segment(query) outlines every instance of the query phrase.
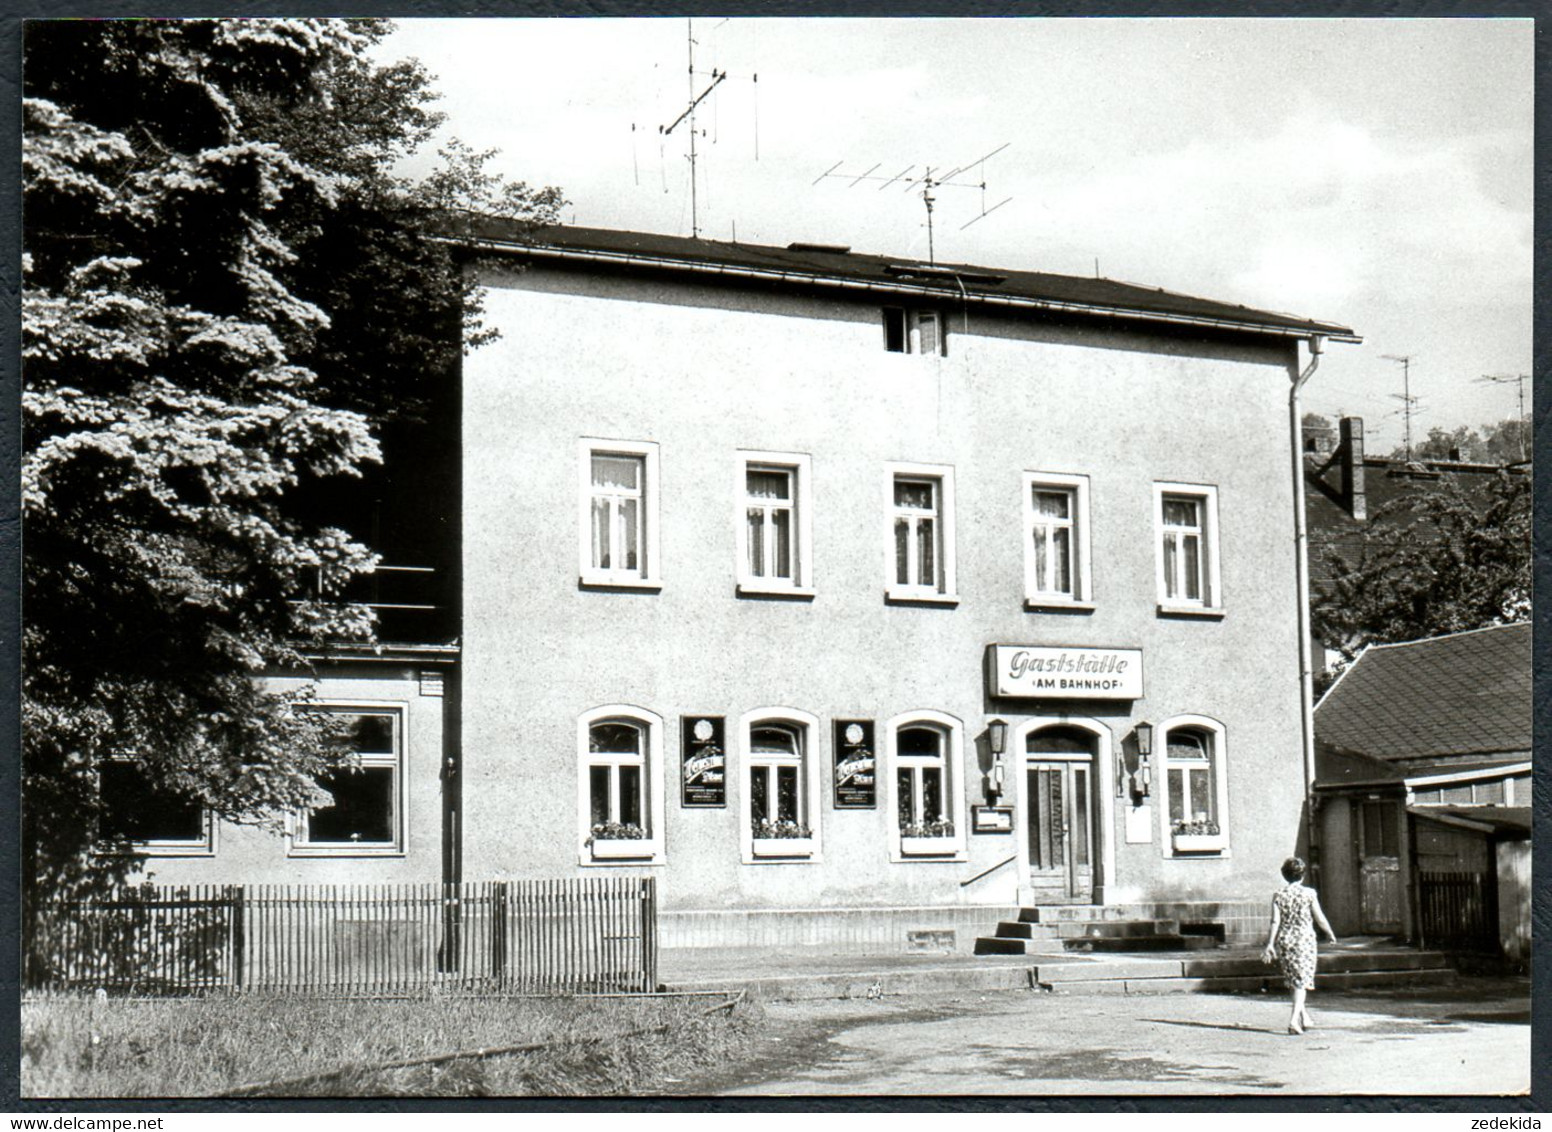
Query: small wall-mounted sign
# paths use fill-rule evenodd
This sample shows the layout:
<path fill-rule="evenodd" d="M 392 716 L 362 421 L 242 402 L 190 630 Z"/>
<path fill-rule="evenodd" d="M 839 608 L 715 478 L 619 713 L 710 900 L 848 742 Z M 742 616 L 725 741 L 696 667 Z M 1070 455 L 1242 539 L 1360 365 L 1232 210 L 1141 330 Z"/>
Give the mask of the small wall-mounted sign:
<path fill-rule="evenodd" d="M 872 720 L 834 720 L 834 771 L 834 808 L 839 809 L 871 809 L 876 807 L 876 754 L 874 742 L 875 728 Z"/>
<path fill-rule="evenodd" d="M 1143 696 L 1142 654 L 1141 649 L 998 645 L 988 648 L 988 683 L 990 695 L 1006 697 L 1072 699 L 1137 699 Z"/>
<path fill-rule="evenodd" d="M 973 805 L 971 809 L 972 815 L 972 830 L 976 833 L 1012 833 L 1014 826 L 1014 811 L 1012 806 L 992 805 Z"/>
<path fill-rule="evenodd" d="M 444 697 L 444 673 L 434 670 L 422 670 L 419 675 L 419 694 L 424 697 Z"/>
<path fill-rule="evenodd" d="M 697 716 L 681 717 L 682 792 L 681 805 L 688 808 L 718 808 L 726 806 L 726 766 L 723 716 Z"/>

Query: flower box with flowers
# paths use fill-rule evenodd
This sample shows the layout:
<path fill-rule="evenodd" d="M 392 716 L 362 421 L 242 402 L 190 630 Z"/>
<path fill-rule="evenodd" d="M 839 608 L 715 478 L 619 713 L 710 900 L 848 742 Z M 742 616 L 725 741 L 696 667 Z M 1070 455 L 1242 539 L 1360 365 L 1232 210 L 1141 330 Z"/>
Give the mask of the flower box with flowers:
<path fill-rule="evenodd" d="M 952 856 L 957 850 L 954 826 L 947 818 L 931 821 L 901 824 L 900 852 L 906 856 Z"/>
<path fill-rule="evenodd" d="M 1177 821 L 1172 828 L 1172 848 L 1175 853 L 1186 854 L 1196 854 L 1221 853 L 1227 846 L 1226 840 L 1215 821 L 1202 819 L 1191 821 Z"/>
<path fill-rule="evenodd" d="M 588 843 L 594 860 L 627 860 L 652 857 L 653 847 L 644 830 L 634 823 L 620 823 L 611 821 L 592 826 Z"/>
<path fill-rule="evenodd" d="M 754 856 L 765 858 L 791 858 L 812 857 L 815 848 L 811 829 L 806 825 L 790 820 L 780 820 L 756 819 L 752 827 L 752 852 Z"/>

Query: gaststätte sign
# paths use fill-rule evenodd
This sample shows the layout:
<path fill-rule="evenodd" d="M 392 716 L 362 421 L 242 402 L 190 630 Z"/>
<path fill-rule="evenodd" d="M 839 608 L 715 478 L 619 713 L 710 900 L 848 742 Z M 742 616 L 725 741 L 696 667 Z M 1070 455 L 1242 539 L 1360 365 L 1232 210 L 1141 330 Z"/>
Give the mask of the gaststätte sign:
<path fill-rule="evenodd" d="M 1141 649 L 1008 645 L 992 645 L 987 659 L 990 691 L 993 696 L 1062 699 L 1137 699 L 1143 696 L 1142 653 Z"/>

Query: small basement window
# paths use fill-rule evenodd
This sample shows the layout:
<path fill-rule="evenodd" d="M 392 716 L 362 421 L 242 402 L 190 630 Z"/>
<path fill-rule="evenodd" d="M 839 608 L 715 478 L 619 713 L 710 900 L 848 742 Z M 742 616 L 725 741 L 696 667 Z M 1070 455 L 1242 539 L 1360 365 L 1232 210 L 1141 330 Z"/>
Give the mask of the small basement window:
<path fill-rule="evenodd" d="M 939 311 L 896 308 L 884 308 L 883 313 L 886 351 L 893 352 L 947 356 L 946 332 L 947 324 Z"/>

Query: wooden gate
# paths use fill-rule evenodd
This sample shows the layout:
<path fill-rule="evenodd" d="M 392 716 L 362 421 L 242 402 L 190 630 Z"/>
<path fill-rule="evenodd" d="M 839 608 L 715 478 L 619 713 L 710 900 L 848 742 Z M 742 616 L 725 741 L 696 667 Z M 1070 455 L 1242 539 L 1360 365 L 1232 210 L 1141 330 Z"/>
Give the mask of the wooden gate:
<path fill-rule="evenodd" d="M 1498 938 L 1494 878 L 1480 872 L 1458 873 L 1439 873 L 1425 872 L 1419 874 L 1420 933 L 1422 946 L 1464 950 L 1492 951 L 1498 948 Z"/>

